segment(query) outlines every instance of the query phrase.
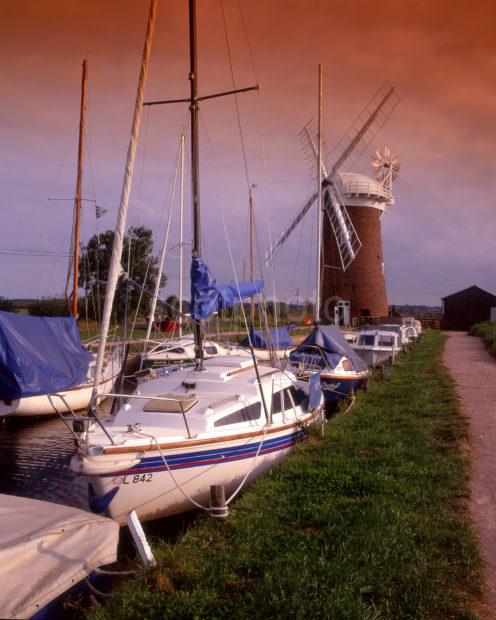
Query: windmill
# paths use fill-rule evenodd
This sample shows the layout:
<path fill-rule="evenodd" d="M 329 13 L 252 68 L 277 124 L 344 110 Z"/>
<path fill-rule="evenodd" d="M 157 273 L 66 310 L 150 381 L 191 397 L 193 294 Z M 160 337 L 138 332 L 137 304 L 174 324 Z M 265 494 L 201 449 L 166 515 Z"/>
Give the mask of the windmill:
<path fill-rule="evenodd" d="M 388 147 L 384 147 L 376 150 L 375 154 L 371 157 L 371 164 L 373 169 L 373 173 L 376 179 L 385 187 L 391 190 L 393 181 L 397 178 L 400 170 L 401 164 L 398 157 L 398 154 L 392 151 Z"/>
<path fill-rule="evenodd" d="M 385 82 L 359 114 L 332 152 L 325 153 L 321 164 L 324 224 L 323 229 L 324 235 L 324 277 L 322 293 L 322 301 L 325 306 L 326 296 L 325 268 L 331 269 L 342 276 L 352 265 L 363 245 L 363 239 L 345 204 L 350 188 L 343 180 L 343 171 L 348 171 L 358 159 L 386 122 L 398 104 L 400 100 L 394 88 L 389 82 Z M 319 193 L 315 191 L 308 198 L 282 235 L 272 243 L 266 254 L 266 259 L 268 263 L 290 236 L 293 231 L 303 219 L 317 199 Z M 304 146 L 306 161 L 314 167 L 317 156 L 317 123 L 312 119 L 299 134 L 299 138 Z M 331 228 L 333 240 L 325 233 Z M 333 292 L 333 298 L 342 297 L 338 292 Z M 381 193 L 390 196 L 384 187 Z M 332 244 L 332 252 L 327 251 Z M 334 317 L 326 317 L 332 321 Z M 337 277 L 334 272 L 333 279 Z"/>

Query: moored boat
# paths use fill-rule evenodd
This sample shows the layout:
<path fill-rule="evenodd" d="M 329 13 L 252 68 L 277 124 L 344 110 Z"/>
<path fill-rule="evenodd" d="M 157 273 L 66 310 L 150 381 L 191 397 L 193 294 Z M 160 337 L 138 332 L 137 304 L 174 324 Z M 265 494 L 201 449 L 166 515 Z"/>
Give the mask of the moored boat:
<path fill-rule="evenodd" d="M 82 347 L 75 319 L 68 317 L 35 317 L 0 311 L 0 416 L 29 417 L 54 415 L 86 408 L 91 400 L 95 369 L 94 355 Z M 98 383 L 103 392 L 111 389 L 120 372 L 122 364 L 122 348 L 116 347 L 107 351 L 105 362 Z"/>
<path fill-rule="evenodd" d="M 223 485 L 231 501 L 240 489 L 286 455 L 305 434 L 304 427 L 318 417 L 321 411 L 321 394 L 312 395 L 312 407 L 308 407 L 304 392 L 294 387 L 292 375 L 267 365 L 258 366 L 252 346 L 250 359 L 227 355 L 204 360 L 203 320 L 210 316 L 260 292 L 264 281 L 238 282 L 231 284 L 218 284 L 201 256 L 198 127 L 198 112 L 196 40 L 196 1 L 190 0 L 189 6 L 191 111 L 193 229 L 190 312 L 194 330 L 195 368 L 178 368 L 173 372 L 141 384 L 113 416 L 100 420 L 95 416 L 75 420 L 76 452 L 71 463 L 72 471 L 88 477 L 91 507 L 98 512 L 104 512 L 122 524 L 129 512 L 134 510 L 143 521 L 204 507 L 212 485 Z M 125 227 L 130 187 L 157 1 L 152 0 L 127 160 L 103 314 L 98 362 L 102 360 L 122 254 L 122 232 Z M 105 396 L 116 396 L 98 392 L 95 385 L 94 401 Z"/>
<path fill-rule="evenodd" d="M 349 345 L 339 327 L 332 325 L 316 325 L 313 331 L 289 356 L 290 367 L 300 380 L 307 381 L 316 372 L 320 372 L 321 386 L 326 403 L 330 405 L 347 396 L 362 385 L 368 377 L 368 367 L 360 358 Z"/>
<path fill-rule="evenodd" d="M 260 384 L 253 361 L 235 356 L 207 360 L 201 373 L 181 368 L 171 375 L 145 382 L 114 417 L 102 420 L 101 425 L 89 417 L 77 439 L 78 447 L 71 463 L 72 470 L 87 477 L 90 487 L 90 504 L 93 510 L 104 513 L 123 524 L 126 514 L 134 509 L 141 520 L 153 519 L 207 506 L 211 485 L 222 484 L 229 496 L 241 485 L 247 484 L 284 458 L 306 434 L 305 427 L 319 416 L 319 408 L 310 409 L 307 396 L 294 386 L 294 377 L 271 366 L 259 365 Z"/>
<path fill-rule="evenodd" d="M 356 343 L 352 346 L 355 351 L 365 363 L 372 367 L 392 363 L 394 362 L 395 358 L 401 351 L 403 347 L 400 339 L 400 335 L 395 331 L 391 331 L 386 327 L 375 328 L 371 327 L 360 331 Z"/>

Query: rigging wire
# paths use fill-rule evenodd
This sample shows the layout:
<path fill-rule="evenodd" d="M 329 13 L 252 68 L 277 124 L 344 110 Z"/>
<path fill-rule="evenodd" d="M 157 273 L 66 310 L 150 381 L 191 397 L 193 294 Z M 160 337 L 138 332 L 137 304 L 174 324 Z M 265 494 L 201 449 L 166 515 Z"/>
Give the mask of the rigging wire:
<path fill-rule="evenodd" d="M 237 93 L 234 93 L 235 108 L 241 144 L 245 174 L 248 191 L 251 186 L 245 147 L 244 138 L 239 109 L 239 105 Z M 236 86 L 232 61 L 232 58 L 229 39 L 223 0 L 220 0 L 221 11 L 222 15 L 228 57 L 233 90 L 236 90 Z"/>
<path fill-rule="evenodd" d="M 139 186 L 138 191 L 137 201 L 136 218 L 136 225 L 139 226 L 140 224 L 140 218 L 142 199 L 142 191 L 144 174 L 144 170 L 147 153 L 148 137 L 149 128 L 150 116 L 151 111 L 149 106 L 147 106 L 147 112 L 145 118 L 145 126 L 141 165 Z"/>

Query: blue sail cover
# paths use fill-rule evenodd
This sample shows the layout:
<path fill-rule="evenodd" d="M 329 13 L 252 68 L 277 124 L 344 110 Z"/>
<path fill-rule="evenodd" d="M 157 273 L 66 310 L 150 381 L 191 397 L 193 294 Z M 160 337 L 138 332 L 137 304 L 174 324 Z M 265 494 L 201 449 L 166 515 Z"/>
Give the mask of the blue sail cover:
<path fill-rule="evenodd" d="M 332 325 L 318 325 L 299 346 L 295 350 L 291 352 L 289 358 L 291 362 L 296 363 L 303 362 L 310 363 L 323 369 L 325 368 L 334 369 L 343 356 L 350 359 L 356 372 L 361 372 L 369 369 L 367 364 L 359 357 L 346 340 L 339 327 Z"/>
<path fill-rule="evenodd" d="M 282 349 L 287 348 L 293 345 L 293 341 L 289 333 L 289 326 L 287 327 L 283 327 L 271 329 L 268 334 L 262 331 L 257 331 L 250 327 L 250 336 L 253 347 L 263 349 Z M 251 345 L 248 337 L 247 337 L 240 342 L 241 346 L 247 347 Z"/>
<path fill-rule="evenodd" d="M 13 400 L 19 398 L 53 393 L 87 382 L 88 367 L 93 358 L 92 354 L 82 348 L 75 318 L 69 317 L 37 317 L 0 311 L 0 400 Z"/>
<path fill-rule="evenodd" d="M 215 312 L 230 308 L 244 298 L 250 297 L 260 292 L 263 288 L 264 282 L 261 280 L 253 282 L 240 282 L 238 285 L 234 284 L 217 284 L 204 260 L 200 257 L 194 257 L 191 266 L 191 296 L 190 309 L 191 315 L 194 320 L 206 319 Z"/>

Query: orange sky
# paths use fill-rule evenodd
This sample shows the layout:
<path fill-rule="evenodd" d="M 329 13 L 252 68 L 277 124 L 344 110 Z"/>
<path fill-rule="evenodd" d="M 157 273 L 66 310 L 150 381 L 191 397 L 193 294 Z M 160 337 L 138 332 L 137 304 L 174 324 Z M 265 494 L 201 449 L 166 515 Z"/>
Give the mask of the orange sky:
<path fill-rule="evenodd" d="M 257 184 L 256 201 L 260 248 L 265 249 L 268 204 L 274 234 L 278 233 L 307 196 L 311 181 L 295 136 L 315 110 L 317 65 L 324 63 L 325 126 L 328 145 L 333 145 L 386 78 L 395 85 L 402 99 L 399 107 L 354 170 L 369 173 L 368 159 L 376 147 L 386 144 L 401 155 L 402 169 L 394 190 L 397 203 L 383 219 L 383 238 L 390 303 L 438 303 L 441 296 L 474 283 L 495 292 L 492 264 L 496 229 L 493 208 L 496 172 L 494 153 L 496 133 L 496 45 L 493 35 L 496 5 L 488 1 L 464 2 L 451 0 L 319 1 L 240 0 L 255 64 L 255 77 L 240 19 L 237 0 L 223 0 L 238 86 L 249 85 L 259 78 L 262 93 L 239 97 L 250 181 Z M 148 6 L 147 1 L 3 0 L 0 4 L 1 156 L 2 218 L 0 249 L 67 250 L 71 202 L 47 202 L 48 197 L 68 197 L 73 194 L 81 59 L 89 59 L 88 143 L 84 194 L 110 210 L 99 226 L 113 228 L 121 184 Z M 231 278 L 218 211 L 227 215 L 238 266 L 242 260 L 246 222 L 246 183 L 232 98 L 204 103 L 202 111 L 202 201 L 206 255 L 219 278 Z M 129 223 L 153 226 L 157 239 L 176 152 L 179 128 L 186 118 L 186 106 L 168 106 L 145 113 Z M 188 61 L 186 0 L 160 1 L 147 99 L 187 96 Z M 200 87 L 203 94 L 230 88 L 231 83 L 219 0 L 198 0 Z M 64 259 L 3 256 L 0 265 L 1 296 L 31 296 L 61 292 L 65 276 Z M 312 270 L 311 219 L 280 254 L 276 264 L 277 292 L 285 300 L 299 287 L 302 295 L 311 295 L 308 275 Z M 85 206 L 85 237 L 92 235 L 97 224 L 90 206 Z M 170 259 L 171 287 L 177 284 L 177 259 Z M 299 245 L 299 265 L 294 268 Z"/>

